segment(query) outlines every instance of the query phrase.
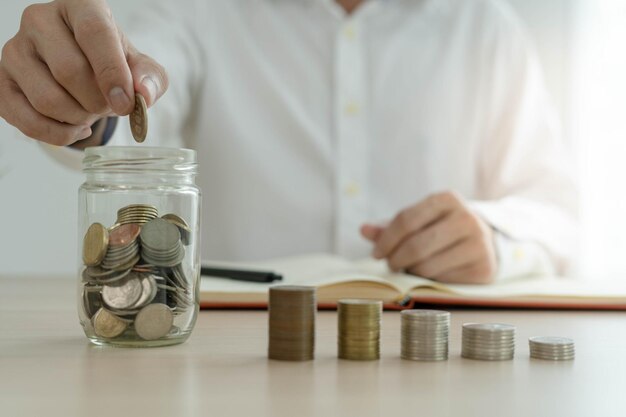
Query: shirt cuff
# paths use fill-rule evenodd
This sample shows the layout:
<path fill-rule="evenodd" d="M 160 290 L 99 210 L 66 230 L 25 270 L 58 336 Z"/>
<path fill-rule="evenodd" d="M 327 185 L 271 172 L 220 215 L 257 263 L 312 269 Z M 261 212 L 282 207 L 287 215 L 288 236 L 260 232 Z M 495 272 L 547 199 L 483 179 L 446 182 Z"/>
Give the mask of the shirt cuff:
<path fill-rule="evenodd" d="M 114 134 L 118 121 L 118 117 L 108 117 L 106 121 L 106 126 L 103 135 L 101 146 L 106 145 Z"/>
<path fill-rule="evenodd" d="M 523 277 L 532 276 L 553 276 L 556 272 L 552 261 L 547 251 L 540 244 L 530 241 L 523 241 L 514 239 L 495 229 L 494 234 L 494 239 L 498 263 L 498 268 L 496 280 L 506 280 Z"/>

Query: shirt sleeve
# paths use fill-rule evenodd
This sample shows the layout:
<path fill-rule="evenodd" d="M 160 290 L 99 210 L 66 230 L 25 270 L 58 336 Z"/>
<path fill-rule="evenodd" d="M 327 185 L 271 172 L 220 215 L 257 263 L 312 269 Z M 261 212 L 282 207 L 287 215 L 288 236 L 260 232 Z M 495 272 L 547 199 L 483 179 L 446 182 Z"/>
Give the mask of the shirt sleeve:
<path fill-rule="evenodd" d="M 508 243 L 499 243 L 503 262 L 517 257 L 508 254 L 511 243 L 527 249 L 531 244 L 536 248 L 542 248 L 558 273 L 566 273 L 577 248 L 577 192 L 573 172 L 573 161 L 560 136 L 554 112 L 549 103 L 538 60 L 518 21 L 507 9 L 500 8 L 491 43 L 484 49 L 487 59 L 492 59 L 492 64 L 484 75 L 490 86 L 488 98 L 488 115 L 485 121 L 485 136 L 478 150 L 478 187 L 480 194 L 470 206 L 489 223 Z M 536 264 L 536 273 L 545 272 L 540 262 L 528 262 L 527 269 Z M 538 253 L 536 249 L 522 252 Z"/>
<path fill-rule="evenodd" d="M 521 241 L 510 238 L 499 231 L 495 231 L 494 239 L 498 264 L 498 268 L 495 279 L 498 281 L 537 275 L 546 276 L 552 276 L 556 273 L 554 263 L 546 249 L 539 244 L 533 241 Z"/>
<path fill-rule="evenodd" d="M 190 125 L 194 115 L 195 92 L 199 91 L 203 76 L 205 52 L 199 32 L 200 22 L 207 12 L 207 1 L 189 1 L 182 4 L 175 2 L 158 0 L 152 2 L 131 15 L 125 25 L 127 38 L 140 52 L 153 58 L 165 68 L 169 81 L 169 89 L 155 105 L 148 111 L 148 136 L 144 146 L 186 147 L 191 146 L 185 134 L 186 127 Z M 109 143 L 113 145 L 134 145 L 127 119 L 122 119 Z"/>

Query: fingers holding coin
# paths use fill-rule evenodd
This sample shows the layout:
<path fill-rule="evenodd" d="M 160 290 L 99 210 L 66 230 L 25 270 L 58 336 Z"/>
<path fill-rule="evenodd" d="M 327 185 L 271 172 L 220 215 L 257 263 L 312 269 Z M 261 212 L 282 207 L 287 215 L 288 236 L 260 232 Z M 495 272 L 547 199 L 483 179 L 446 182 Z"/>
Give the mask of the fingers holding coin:
<path fill-rule="evenodd" d="M 46 17 L 39 19 L 33 16 L 32 20 L 41 20 L 41 23 L 30 29 L 32 43 L 38 55 L 47 66 L 52 76 L 65 91 L 74 98 L 87 113 L 101 115 L 111 115 L 112 111 L 105 97 L 99 89 L 94 72 L 89 62 L 77 43 L 72 32 L 67 28 L 60 11 L 50 11 L 43 7 L 39 13 Z"/>
<path fill-rule="evenodd" d="M 36 111 L 15 82 L 9 78 L 5 72 L 0 67 L 0 117 L 4 118 L 8 123 L 16 127 L 27 136 L 39 140 L 55 145 L 67 145 L 88 137 L 92 134 L 90 126 L 76 126 L 60 122 L 47 117 Z"/>

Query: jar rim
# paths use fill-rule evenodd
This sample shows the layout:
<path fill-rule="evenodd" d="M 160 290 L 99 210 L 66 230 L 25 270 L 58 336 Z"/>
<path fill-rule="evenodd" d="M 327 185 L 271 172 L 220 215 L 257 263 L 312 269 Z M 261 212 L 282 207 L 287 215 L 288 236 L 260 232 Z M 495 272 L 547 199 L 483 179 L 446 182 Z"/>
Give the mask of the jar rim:
<path fill-rule="evenodd" d="M 197 165 L 197 154 L 195 150 L 180 148 L 154 147 L 137 146 L 100 146 L 96 147 L 89 147 L 85 149 L 83 161 L 83 170 L 86 172 L 104 170 L 115 170 L 117 169 L 139 171 L 153 170 L 162 171 L 179 171 L 195 172 Z"/>

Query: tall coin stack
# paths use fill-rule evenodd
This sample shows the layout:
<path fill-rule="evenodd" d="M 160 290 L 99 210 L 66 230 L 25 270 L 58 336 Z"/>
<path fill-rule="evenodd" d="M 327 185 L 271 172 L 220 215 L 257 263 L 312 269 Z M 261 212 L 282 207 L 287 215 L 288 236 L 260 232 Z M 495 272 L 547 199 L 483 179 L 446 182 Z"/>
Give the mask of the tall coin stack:
<path fill-rule="evenodd" d="M 557 361 L 566 360 L 573 360 L 575 356 L 575 347 L 573 339 L 562 337 L 529 337 L 530 358 Z"/>
<path fill-rule="evenodd" d="M 382 314 L 382 302 L 377 300 L 351 299 L 345 299 L 338 302 L 338 355 L 340 359 L 359 360 L 375 360 L 380 358 L 380 333 Z"/>
<path fill-rule="evenodd" d="M 191 287 L 181 264 L 185 254 L 182 235 L 188 237 L 191 231 L 188 225 L 179 217 L 172 214 L 159 218 L 155 206 L 136 204 L 121 208 L 117 213 L 117 221 L 110 229 L 97 222 L 88 228 L 83 241 L 83 260 L 85 267 L 82 273 L 83 285 L 83 311 L 91 323 L 97 336 L 109 339 L 120 337 L 129 329 L 135 333 L 127 335 L 131 338 L 135 335 L 144 340 L 154 340 L 166 336 L 172 329 L 174 316 L 184 312 L 193 305 Z"/>
<path fill-rule="evenodd" d="M 315 319 L 317 306 L 316 301 L 316 287 L 286 285 L 272 286 L 269 290 L 269 336 L 268 355 L 270 359 L 290 361 L 304 361 L 314 359 L 315 335 Z"/>
<path fill-rule="evenodd" d="M 445 311 L 431 310 L 405 310 L 401 312 L 401 357 L 404 359 L 420 361 L 439 361 L 448 359 L 448 347 L 450 319 L 450 313 Z"/>
<path fill-rule="evenodd" d="M 462 338 L 462 357 L 472 359 L 493 361 L 510 360 L 514 358 L 515 342 L 515 326 L 497 323 L 467 323 L 463 325 Z"/>

